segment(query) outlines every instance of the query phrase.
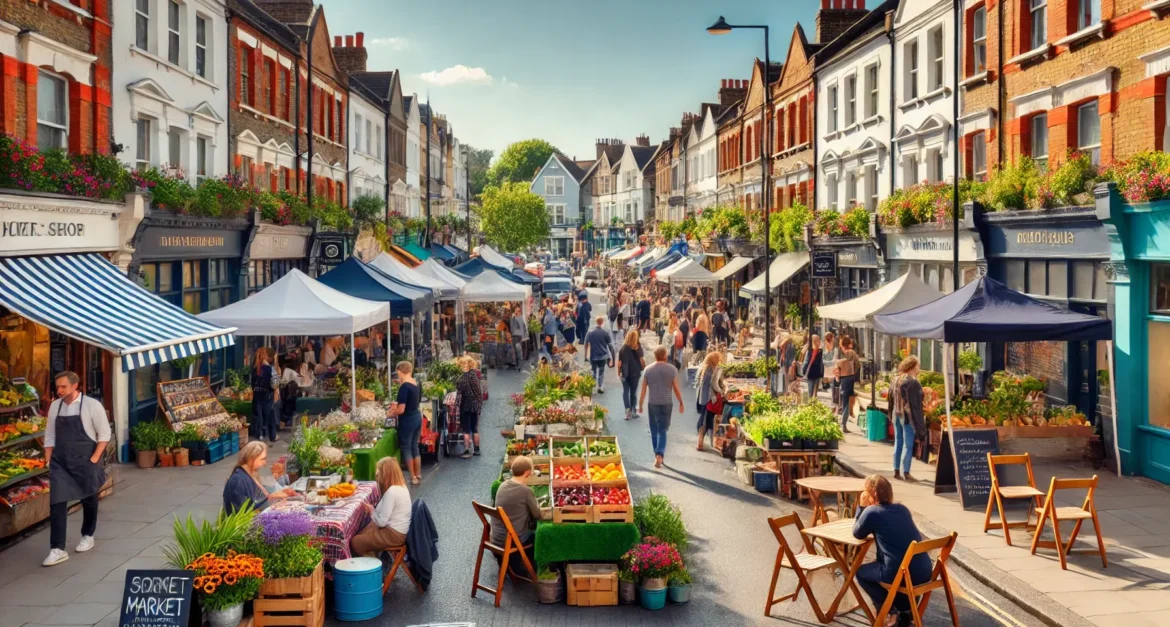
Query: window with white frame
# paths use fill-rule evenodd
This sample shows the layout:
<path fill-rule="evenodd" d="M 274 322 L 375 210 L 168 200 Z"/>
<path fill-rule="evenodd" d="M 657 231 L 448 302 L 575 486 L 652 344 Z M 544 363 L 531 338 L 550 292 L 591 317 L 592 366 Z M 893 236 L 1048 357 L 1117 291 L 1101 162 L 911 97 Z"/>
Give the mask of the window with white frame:
<path fill-rule="evenodd" d="M 144 116 L 140 116 L 137 121 L 136 128 L 136 158 L 135 160 L 136 168 L 140 170 L 147 170 L 151 165 L 151 138 L 153 126 L 153 119 Z"/>
<path fill-rule="evenodd" d="M 1098 102 L 1094 100 L 1077 107 L 1077 149 L 1089 155 L 1093 164 L 1098 165 L 1100 161 L 1100 119 L 1098 111 Z"/>
<path fill-rule="evenodd" d="M 135 21 L 135 46 L 142 50 L 149 50 L 150 38 L 150 4 L 151 0 L 136 0 Z"/>
<path fill-rule="evenodd" d="M 866 191 L 865 196 L 865 207 L 869 212 L 875 212 L 878 205 L 878 185 L 876 165 L 869 165 L 865 167 L 865 175 L 864 175 Z"/>
<path fill-rule="evenodd" d="M 944 177 L 943 172 L 943 159 L 941 149 L 932 149 L 927 152 L 927 179 L 932 183 L 937 183 L 942 181 Z"/>
<path fill-rule="evenodd" d="M 625 214 L 624 221 L 627 224 L 632 224 L 634 221 L 633 204 L 626 201 L 624 209 L 625 209 L 624 214 Z"/>
<path fill-rule="evenodd" d="M 562 204 L 554 204 L 549 206 L 551 218 L 554 225 L 561 225 L 566 223 L 566 205 Z"/>
<path fill-rule="evenodd" d="M 838 86 L 835 84 L 829 86 L 828 91 L 828 129 L 830 133 L 838 131 L 838 110 L 839 106 L 838 99 Z"/>
<path fill-rule="evenodd" d="M 856 75 L 851 75 L 845 79 L 845 123 L 846 129 L 856 123 L 857 80 Z"/>
<path fill-rule="evenodd" d="M 919 64 L 918 43 L 916 39 L 907 43 L 904 48 L 904 55 L 906 71 L 905 75 L 904 100 L 912 100 L 918 97 L 919 92 L 918 88 Z"/>
<path fill-rule="evenodd" d="M 981 74 L 987 70 L 986 63 L 987 55 L 986 10 L 986 6 L 981 6 L 974 11 L 972 21 L 972 40 L 973 68 L 974 74 Z"/>
<path fill-rule="evenodd" d="M 368 155 L 374 155 L 371 146 L 372 140 L 372 136 L 371 129 L 372 125 L 370 120 L 366 118 L 365 122 L 365 131 L 366 135 L 365 142 L 365 153 Z"/>
<path fill-rule="evenodd" d="M 208 138 L 204 136 L 198 136 L 196 139 L 196 152 L 195 171 L 197 184 L 207 178 L 209 168 L 208 165 L 209 155 L 208 151 L 209 143 Z"/>
<path fill-rule="evenodd" d="M 66 149 L 68 130 L 67 83 L 64 78 L 40 69 L 38 76 L 37 93 L 37 139 L 38 149 L 42 151 L 53 149 Z"/>
<path fill-rule="evenodd" d="M 850 207 L 856 203 L 857 199 L 857 174 L 851 170 L 846 176 L 846 188 L 847 200 L 846 207 Z M 843 210 L 844 208 L 838 206 L 838 210 Z"/>
<path fill-rule="evenodd" d="M 180 35 L 181 15 L 181 5 L 175 0 L 169 0 L 168 5 L 168 49 L 167 58 L 172 64 L 179 65 L 181 60 L 181 39 Z"/>
<path fill-rule="evenodd" d="M 981 131 L 972 135 L 970 140 L 971 158 L 973 178 L 976 180 L 986 180 L 987 172 L 986 143 L 986 138 L 985 133 Z"/>
<path fill-rule="evenodd" d="M 919 182 L 918 171 L 918 159 L 916 154 L 910 154 L 903 157 L 903 177 L 905 186 L 912 185 Z"/>
<path fill-rule="evenodd" d="M 865 111 L 865 119 L 872 118 L 878 115 L 880 98 L 879 67 L 876 63 L 866 67 L 866 83 L 867 97 Z"/>
<path fill-rule="evenodd" d="M 1047 0 L 1030 0 L 1030 41 L 1032 51 L 1047 44 L 1047 16 L 1046 12 Z"/>
<path fill-rule="evenodd" d="M 838 178 L 836 174 L 829 174 L 825 176 L 827 197 L 827 207 L 834 207 L 837 205 L 839 193 L 838 186 Z"/>
<path fill-rule="evenodd" d="M 385 160 L 385 155 L 383 151 L 382 128 L 380 125 L 375 125 L 375 131 L 374 135 L 375 141 L 375 151 L 374 155 L 380 160 Z"/>
<path fill-rule="evenodd" d="M 1096 25 L 1100 23 L 1100 0 L 1077 0 L 1077 30 L 1079 31 Z"/>
<path fill-rule="evenodd" d="M 201 15 L 196 15 L 196 21 L 195 44 L 196 48 L 195 53 L 195 70 L 197 75 L 204 78 L 208 78 L 207 59 L 208 52 L 207 39 L 208 22 L 207 18 Z"/>
<path fill-rule="evenodd" d="M 929 72 L 929 78 L 930 92 L 943 88 L 945 69 L 945 57 L 944 34 L 942 26 L 938 26 L 930 32 L 928 47 L 931 64 Z"/>
<path fill-rule="evenodd" d="M 355 149 L 359 151 L 361 150 L 363 145 L 362 136 L 363 129 L 365 128 L 363 122 L 363 116 L 359 114 L 356 114 L 356 122 L 354 126 L 355 138 Z"/>
<path fill-rule="evenodd" d="M 1042 170 L 1046 169 L 1048 157 L 1048 134 L 1047 117 L 1046 113 L 1039 113 L 1032 116 L 1029 122 L 1030 126 L 1030 153 L 1031 157 L 1038 167 Z"/>
<path fill-rule="evenodd" d="M 176 168 L 181 166 L 182 161 L 181 157 L 182 151 L 182 146 L 181 133 L 176 129 L 172 128 L 168 130 L 168 159 L 167 163 L 171 166 Z"/>
<path fill-rule="evenodd" d="M 545 190 L 544 195 L 549 196 L 564 196 L 564 176 L 546 176 L 544 180 L 545 184 Z"/>

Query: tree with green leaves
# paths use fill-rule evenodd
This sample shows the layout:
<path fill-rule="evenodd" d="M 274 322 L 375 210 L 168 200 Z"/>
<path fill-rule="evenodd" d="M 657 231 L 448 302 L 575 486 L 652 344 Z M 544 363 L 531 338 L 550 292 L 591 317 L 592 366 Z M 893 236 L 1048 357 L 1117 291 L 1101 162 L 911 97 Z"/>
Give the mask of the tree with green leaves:
<path fill-rule="evenodd" d="M 474 199 L 481 196 L 487 184 L 490 163 L 494 155 L 494 151 L 489 149 L 479 149 L 468 145 L 468 168 L 471 191 L 471 197 Z"/>
<path fill-rule="evenodd" d="M 500 155 L 496 162 L 492 165 L 487 174 L 487 185 L 499 186 L 504 183 L 525 182 L 531 182 L 537 172 L 547 161 L 550 155 L 558 150 L 552 145 L 543 139 L 529 139 L 510 144 Z"/>
<path fill-rule="evenodd" d="M 513 182 L 484 189 L 481 206 L 474 208 L 479 218 L 481 232 L 488 243 L 504 251 L 517 252 L 536 246 L 548 238 L 550 231 L 550 222 L 543 197 L 531 192 L 527 183 Z"/>

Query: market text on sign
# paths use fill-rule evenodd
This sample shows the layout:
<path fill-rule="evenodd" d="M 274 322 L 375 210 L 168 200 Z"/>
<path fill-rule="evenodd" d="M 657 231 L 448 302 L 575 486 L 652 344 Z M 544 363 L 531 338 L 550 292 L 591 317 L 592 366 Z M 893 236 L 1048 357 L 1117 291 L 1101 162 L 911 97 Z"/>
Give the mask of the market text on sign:
<path fill-rule="evenodd" d="M 0 224 L 0 236 L 9 237 L 33 237 L 44 236 L 55 237 L 68 236 L 73 237 L 85 235 L 85 225 L 80 223 L 58 222 L 42 223 L 22 221 L 7 221 Z"/>
<path fill-rule="evenodd" d="M 1026 231 L 1017 233 L 1017 244 L 1024 244 L 1075 245 L 1075 233 L 1068 231 L 1063 232 L 1049 231 Z"/>
<path fill-rule="evenodd" d="M 178 617 L 181 612 L 184 599 L 180 597 L 165 598 L 147 597 L 132 597 L 127 600 L 126 612 L 143 618 L 162 617 Z"/>

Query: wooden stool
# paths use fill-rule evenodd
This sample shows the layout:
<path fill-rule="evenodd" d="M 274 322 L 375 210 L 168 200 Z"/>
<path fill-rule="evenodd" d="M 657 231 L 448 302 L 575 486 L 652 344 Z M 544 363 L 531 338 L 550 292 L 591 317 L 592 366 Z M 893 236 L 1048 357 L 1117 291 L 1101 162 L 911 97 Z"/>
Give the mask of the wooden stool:
<path fill-rule="evenodd" d="M 932 591 L 939 588 L 944 589 L 954 627 L 959 627 L 959 622 L 948 572 L 945 565 L 957 539 L 957 531 L 948 536 L 928 541 L 911 543 L 891 584 L 881 583 L 882 587 L 888 590 L 887 598 L 875 617 L 874 627 L 881 627 L 898 594 L 905 594 L 910 601 L 911 614 L 916 627 L 923 627 L 922 616 L 928 604 Z M 916 586 L 911 579 L 909 568 L 913 557 L 920 554 L 926 554 L 934 550 L 941 550 L 936 562 L 929 581 Z"/>
<path fill-rule="evenodd" d="M 494 594 L 495 607 L 499 607 L 505 576 L 509 575 L 513 578 L 532 583 L 536 581 L 537 577 L 535 570 L 527 555 L 527 551 L 532 545 L 523 545 L 510 522 L 509 518 L 502 508 L 492 508 L 473 501 L 473 506 L 482 523 L 483 529 L 473 576 L 472 598 L 476 597 L 477 591 L 482 590 Z M 493 589 L 479 583 L 482 561 L 485 551 L 489 551 L 501 559 L 497 587 Z M 505 526 L 507 533 L 505 542 L 503 547 L 491 543 L 491 527 L 489 517 L 499 521 Z M 518 554 L 531 578 L 513 573 L 509 570 L 509 562 L 513 554 Z"/>
<path fill-rule="evenodd" d="M 420 594 L 425 593 L 425 591 L 422 587 L 409 568 L 404 563 L 406 556 L 406 547 L 404 545 L 387 549 L 383 552 L 388 557 L 392 559 L 392 564 L 384 580 L 382 588 L 382 594 L 385 595 L 391 585 L 394 578 L 400 567 L 404 570 Z"/>

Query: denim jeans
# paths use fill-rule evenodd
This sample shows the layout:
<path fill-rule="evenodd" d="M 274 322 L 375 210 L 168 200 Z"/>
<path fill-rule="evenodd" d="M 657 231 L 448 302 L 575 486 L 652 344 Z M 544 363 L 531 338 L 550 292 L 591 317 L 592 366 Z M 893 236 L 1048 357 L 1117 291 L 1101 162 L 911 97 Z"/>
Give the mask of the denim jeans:
<path fill-rule="evenodd" d="M 902 422 L 902 418 L 895 418 L 894 431 L 894 470 L 905 473 L 909 472 L 913 455 L 915 439 L 915 433 L 913 425 L 908 422 Z"/>
<path fill-rule="evenodd" d="M 603 388 L 604 376 L 608 360 L 591 360 L 590 363 L 592 373 L 596 381 L 598 388 Z"/>
<path fill-rule="evenodd" d="M 815 400 L 819 391 L 822 379 L 818 378 L 814 379 L 811 378 L 807 380 L 809 400 Z"/>
<path fill-rule="evenodd" d="M 859 568 L 855 580 L 870 598 L 876 611 L 882 607 L 888 595 L 888 591 L 882 586 L 881 565 L 877 562 L 872 562 L 863 565 Z M 909 600 L 904 594 L 900 594 L 894 599 L 893 609 L 900 612 L 906 612 L 910 610 Z M 892 579 L 883 583 L 892 583 Z"/>
<path fill-rule="evenodd" d="M 841 408 L 841 423 L 843 429 L 847 427 L 848 420 L 852 404 L 851 399 L 854 394 L 854 390 L 857 379 L 857 375 L 851 375 L 840 378 L 840 394 L 839 396 Z"/>
<path fill-rule="evenodd" d="M 649 425 L 651 433 L 652 445 L 655 455 L 664 456 L 667 439 L 667 432 L 669 428 L 671 419 L 673 404 L 662 405 L 650 404 L 648 408 Z"/>
<path fill-rule="evenodd" d="M 66 550 L 66 542 L 68 503 L 61 502 L 50 504 L 50 548 Z M 80 500 L 83 511 L 83 521 L 81 529 L 81 536 L 93 536 L 96 530 L 98 509 L 98 494 L 96 493 Z"/>
<path fill-rule="evenodd" d="M 634 377 L 622 377 L 623 400 L 624 408 L 629 411 L 636 409 L 637 405 L 636 392 L 641 375 Z"/>

